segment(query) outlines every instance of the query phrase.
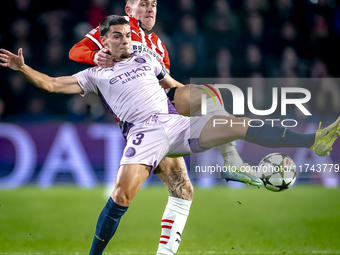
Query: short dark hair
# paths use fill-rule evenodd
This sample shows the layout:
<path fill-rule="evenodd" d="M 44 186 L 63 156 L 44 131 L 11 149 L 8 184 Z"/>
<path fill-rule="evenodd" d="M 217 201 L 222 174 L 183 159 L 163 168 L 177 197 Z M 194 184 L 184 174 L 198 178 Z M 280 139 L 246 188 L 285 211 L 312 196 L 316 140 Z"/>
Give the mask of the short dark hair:
<path fill-rule="evenodd" d="M 122 25 L 129 24 L 129 23 L 126 19 L 121 16 L 115 15 L 108 15 L 110 16 L 106 16 L 100 23 L 99 27 L 100 35 L 103 36 L 108 32 L 111 25 Z"/>
<path fill-rule="evenodd" d="M 134 4 L 136 0 L 125 0 L 127 6 L 129 6 Z"/>

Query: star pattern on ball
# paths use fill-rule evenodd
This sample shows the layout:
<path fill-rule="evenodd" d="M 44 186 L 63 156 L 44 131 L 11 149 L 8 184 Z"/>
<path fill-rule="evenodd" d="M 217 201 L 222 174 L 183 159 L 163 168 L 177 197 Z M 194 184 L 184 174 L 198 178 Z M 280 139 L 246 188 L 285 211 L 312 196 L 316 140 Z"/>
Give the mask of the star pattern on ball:
<path fill-rule="evenodd" d="M 269 190 L 276 192 L 284 191 L 288 189 L 292 186 L 295 181 L 296 177 L 296 167 L 294 161 L 290 157 L 280 153 L 272 153 L 263 158 L 260 163 L 258 169 L 259 173 L 259 177 L 263 182 L 264 186 Z"/>

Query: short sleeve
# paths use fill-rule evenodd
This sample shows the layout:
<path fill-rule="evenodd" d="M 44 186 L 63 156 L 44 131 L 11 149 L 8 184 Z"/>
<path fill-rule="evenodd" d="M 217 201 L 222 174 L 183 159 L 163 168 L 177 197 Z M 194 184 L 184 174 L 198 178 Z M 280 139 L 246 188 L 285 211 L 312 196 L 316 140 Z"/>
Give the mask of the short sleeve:
<path fill-rule="evenodd" d="M 93 81 L 94 81 L 95 69 L 99 67 L 92 67 L 94 68 L 89 68 L 85 70 L 79 72 L 73 75 L 74 76 L 75 76 L 80 86 L 83 89 L 84 93 L 80 95 L 82 96 L 86 96 L 88 94 L 98 94 L 98 92 L 97 87 Z"/>

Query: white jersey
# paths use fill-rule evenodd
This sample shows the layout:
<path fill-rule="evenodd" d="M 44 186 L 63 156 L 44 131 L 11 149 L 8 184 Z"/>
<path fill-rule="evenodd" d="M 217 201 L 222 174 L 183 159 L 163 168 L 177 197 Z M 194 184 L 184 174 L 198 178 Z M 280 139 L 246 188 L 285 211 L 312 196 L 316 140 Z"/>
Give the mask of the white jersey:
<path fill-rule="evenodd" d="M 159 62 L 147 53 L 138 54 L 134 54 L 127 60 L 115 63 L 114 67 L 106 68 L 95 67 L 89 68 L 74 75 L 77 79 L 84 92 L 83 96 L 89 93 L 94 93 L 98 95 L 106 106 L 115 116 L 118 120 L 123 134 L 127 142 L 120 165 L 129 164 L 144 164 L 152 167 L 151 172 L 152 173 L 160 161 L 167 155 L 175 157 L 205 150 L 205 148 L 201 148 L 199 144 L 199 137 L 203 128 L 212 116 L 194 117 L 190 118 L 179 115 L 171 103 L 159 84 L 159 80 L 162 80 L 168 74 Z"/>
<path fill-rule="evenodd" d="M 144 121 L 154 114 L 159 113 L 177 113 L 173 106 L 168 99 L 162 88 L 159 84 L 159 80 L 162 80 L 167 75 L 165 70 L 158 61 L 148 54 L 144 53 L 142 54 L 134 54 L 126 60 L 117 63 L 112 67 L 108 68 L 92 67 L 78 73 L 74 75 L 77 79 L 84 92 L 83 96 L 90 93 L 94 93 L 98 95 L 109 110 L 118 120 L 125 138 L 133 123 L 139 123 Z"/>

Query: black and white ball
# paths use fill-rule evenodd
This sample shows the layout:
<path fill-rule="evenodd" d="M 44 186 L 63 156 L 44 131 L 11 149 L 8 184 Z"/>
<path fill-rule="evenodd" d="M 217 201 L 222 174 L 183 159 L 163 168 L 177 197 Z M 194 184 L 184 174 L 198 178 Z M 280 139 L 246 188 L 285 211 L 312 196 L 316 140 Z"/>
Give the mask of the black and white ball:
<path fill-rule="evenodd" d="M 297 174 L 296 169 L 296 165 L 290 157 L 280 153 L 272 153 L 263 158 L 259 164 L 257 172 L 258 176 L 262 181 L 266 189 L 276 192 L 283 191 L 289 189 L 294 183 L 296 179 Z"/>

